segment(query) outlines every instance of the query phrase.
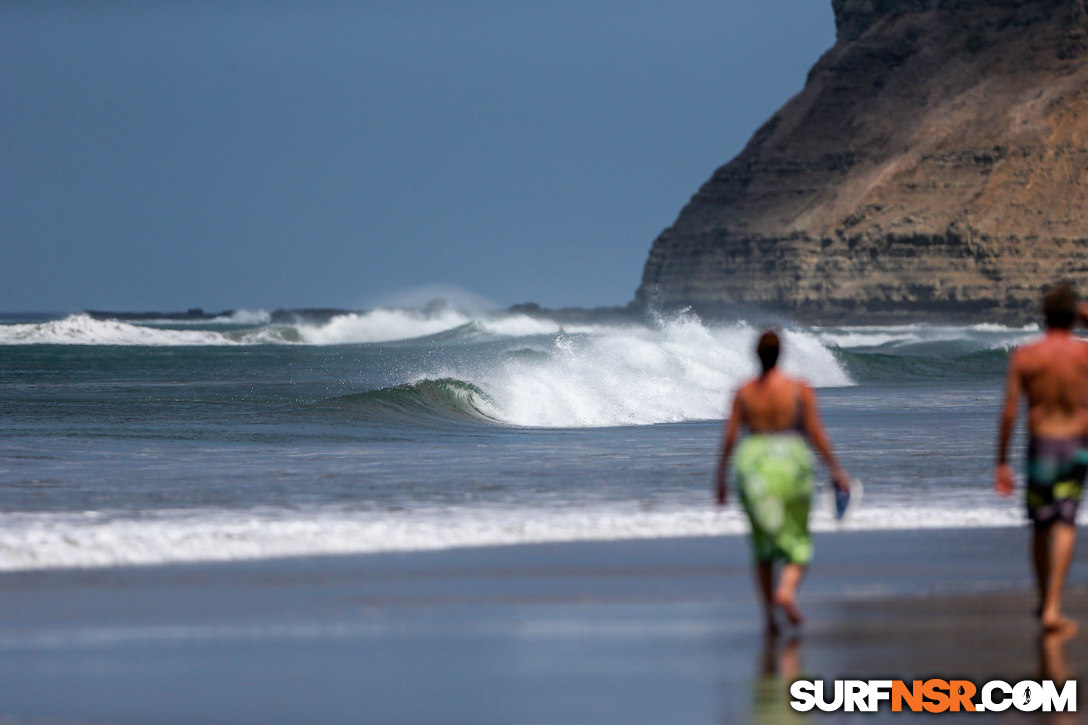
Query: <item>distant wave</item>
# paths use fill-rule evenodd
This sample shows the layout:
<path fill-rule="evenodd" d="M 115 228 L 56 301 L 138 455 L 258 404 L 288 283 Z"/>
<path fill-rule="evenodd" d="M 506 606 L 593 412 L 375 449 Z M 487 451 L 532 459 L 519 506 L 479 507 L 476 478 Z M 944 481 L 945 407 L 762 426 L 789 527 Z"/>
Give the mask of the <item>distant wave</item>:
<path fill-rule="evenodd" d="M 863 382 L 900 381 L 909 380 L 924 381 L 981 378 L 1001 376 L 1008 366 L 1009 351 L 1003 347 L 963 353 L 957 350 L 947 350 L 942 354 L 935 353 L 914 355 L 877 352 L 864 352 L 840 350 L 838 356 L 853 378 Z"/>
<path fill-rule="evenodd" d="M 263 325 L 268 324 L 271 320 L 271 313 L 265 310 L 248 310 L 244 309 L 235 311 L 227 315 L 221 315 L 214 318 L 211 322 L 223 324 L 250 325 Z"/>
<path fill-rule="evenodd" d="M 857 350 L 879 348 L 885 351 L 909 351 L 917 346 L 947 344 L 954 345 L 957 352 L 999 349 L 1006 350 L 1029 339 L 1040 332 L 1038 325 L 1028 325 L 1018 329 L 994 324 L 980 324 L 968 326 L 947 326 L 924 324 L 890 326 L 866 326 L 831 328 L 817 328 L 812 330 L 823 343 L 841 348 Z"/>
<path fill-rule="evenodd" d="M 339 315 L 320 325 L 297 325 L 298 335 L 301 342 L 326 345 L 333 344 L 379 342 L 411 339 L 430 335 L 464 325 L 472 320 L 465 315 L 450 308 L 431 313 L 411 310 L 388 309 L 378 309 L 363 313 Z"/>
<path fill-rule="evenodd" d="M 918 324 L 886 327 L 818 328 L 812 331 L 820 341 L 836 350 L 838 356 L 852 376 L 861 381 L 901 380 L 905 379 L 926 380 L 981 377 L 1001 375 L 1007 366 L 1008 355 L 1013 348 L 1034 338 L 1040 333 L 1037 325 L 1014 328 L 993 324 L 981 324 L 969 326 L 942 326 Z"/>
<path fill-rule="evenodd" d="M 476 337 L 482 335 L 500 337 L 518 337 L 555 334 L 563 331 L 578 332 L 590 332 L 602 328 L 592 325 L 564 326 L 550 319 L 532 317 L 522 314 L 469 315 L 452 309 L 445 309 L 434 312 L 377 309 L 369 312 L 336 316 L 322 325 L 300 325 L 296 327 L 299 340 L 311 344 L 337 344 L 420 340 L 442 335 L 444 339 L 459 339 Z"/>
<path fill-rule="evenodd" d="M 582 507 L 577 509 L 485 508 L 368 512 L 331 509 L 295 510 L 187 510 L 141 514 L 138 518 L 96 512 L 0 514 L 0 571 L 245 560 L 322 555 L 357 554 L 559 542 L 737 535 L 747 532 L 747 523 L 736 509 L 717 511 L 708 505 L 657 511 L 612 507 Z M 850 530 L 876 530 L 1019 526 L 1023 516 L 1016 507 L 961 507 L 865 506 L 846 528 Z M 819 532 L 838 528 L 823 511 L 813 513 L 813 528 Z"/>
<path fill-rule="evenodd" d="M 125 321 L 94 318 L 86 314 L 73 314 L 63 319 L 36 323 L 0 324 L 0 345 L 59 344 L 86 345 L 172 346 L 188 345 L 291 344 L 329 345 L 403 341 L 426 338 L 458 331 L 451 339 L 485 336 L 510 337 L 555 334 L 564 330 L 563 325 L 551 320 L 531 317 L 521 314 L 503 314 L 472 316 L 450 309 L 427 311 L 392 309 L 378 309 L 366 312 L 336 315 L 324 323 L 270 324 L 271 314 L 263 310 L 242 310 L 210 320 L 151 320 Z M 174 329 L 178 327 L 218 326 L 227 324 L 242 327 L 234 330 L 210 329 Z M 577 333 L 599 329 L 592 325 L 579 325 L 566 328 Z"/>
<path fill-rule="evenodd" d="M 86 314 L 74 314 L 60 320 L 37 323 L 0 325 L 0 345 L 62 344 L 77 345 L 177 346 L 182 345 L 201 346 L 234 344 L 219 332 L 204 330 L 173 330 L 113 320 L 97 320 Z"/>

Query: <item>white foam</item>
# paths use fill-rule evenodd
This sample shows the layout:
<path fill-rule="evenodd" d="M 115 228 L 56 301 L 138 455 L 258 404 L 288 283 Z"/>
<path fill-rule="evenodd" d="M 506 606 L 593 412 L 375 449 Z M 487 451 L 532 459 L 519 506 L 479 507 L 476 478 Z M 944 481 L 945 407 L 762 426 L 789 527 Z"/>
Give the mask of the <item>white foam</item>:
<path fill-rule="evenodd" d="M 60 320 L 31 324 L 0 325 L 0 345 L 60 344 L 153 346 L 210 345 L 229 345 L 235 343 L 218 332 L 202 330 L 179 330 L 163 329 L 113 320 L 97 320 L 85 314 L 74 314 Z"/>
<path fill-rule="evenodd" d="M 747 532 L 747 522 L 736 508 L 717 510 L 708 505 L 657 511 L 638 510 L 634 505 L 596 506 L 573 509 L 501 508 L 419 509 L 411 511 L 353 512 L 333 509 L 295 510 L 188 510 L 131 516 L 102 513 L 70 514 L 46 513 L 0 514 L 0 571 L 247 560 L 320 555 L 360 554 L 545 543 L 736 535 Z M 863 508 L 847 527 L 851 530 L 879 530 L 1017 526 L 1024 522 L 1019 507 L 973 507 L 968 510 L 939 507 L 888 506 Z M 817 532 L 840 528 L 827 516 L 816 511 L 812 524 Z"/>
<path fill-rule="evenodd" d="M 249 310 L 243 309 L 234 311 L 229 315 L 221 315 L 214 318 L 212 322 L 224 324 L 251 325 L 266 325 L 270 323 L 271 319 L 271 314 L 265 310 Z"/>
<path fill-rule="evenodd" d="M 473 315 L 451 308 L 440 308 L 435 310 L 382 309 L 336 316 L 322 325 L 298 325 L 298 333 L 303 342 L 313 344 L 369 343 L 405 340 L 437 334 L 470 324 L 475 332 L 498 337 L 517 337 L 555 334 L 565 330 L 561 323 L 545 318 L 532 317 L 522 314 L 485 314 Z M 590 332 L 601 328 L 591 325 L 577 325 L 566 329 L 573 332 Z"/>
<path fill-rule="evenodd" d="M 523 426 L 570 427 L 636 425 L 722 418 L 728 393 L 744 379 L 757 373 L 753 349 L 758 330 L 744 323 L 716 328 L 705 325 L 694 315 L 682 315 L 649 327 L 633 325 L 597 328 L 593 334 L 557 336 L 545 360 L 517 358 L 491 362 L 474 368 L 435 371 L 434 377 L 461 377 L 479 386 L 491 399 L 480 403 L 482 409 L 496 419 Z M 850 385 L 852 381 L 830 351 L 811 334 L 787 330 L 783 343 L 783 367 L 788 373 L 800 375 L 816 386 Z"/>
<path fill-rule="evenodd" d="M 851 331 L 819 332 L 819 339 L 826 344 L 842 348 L 853 349 L 884 346 L 886 345 L 919 342 L 923 339 L 920 335 L 912 331 L 895 332 L 887 331 L 866 330 L 864 331 Z"/>
<path fill-rule="evenodd" d="M 521 314 L 514 314 L 482 319 L 477 323 L 481 331 L 492 335 L 518 337 L 556 334 L 562 332 L 563 328 L 559 323 L 549 319 L 531 317 Z M 589 331 L 589 327 L 580 327 L 579 331 Z"/>
<path fill-rule="evenodd" d="M 813 333 L 825 344 L 846 349 L 857 349 L 883 346 L 896 347 L 926 343 L 953 342 L 965 343 L 979 350 L 1007 349 L 1027 341 L 1039 332 L 1039 327 L 1033 324 L 1020 327 L 1010 327 L 998 324 L 984 323 L 968 326 L 935 325 L 923 323 L 904 325 L 878 326 L 853 326 L 830 328 L 814 328 Z"/>
<path fill-rule="evenodd" d="M 326 345 L 330 344 L 363 343 L 403 340 L 426 336 L 453 329 L 469 323 L 471 318 L 453 309 L 444 309 L 434 312 L 397 309 L 378 309 L 367 312 L 339 315 L 320 325 L 297 325 L 299 336 L 303 343 Z"/>

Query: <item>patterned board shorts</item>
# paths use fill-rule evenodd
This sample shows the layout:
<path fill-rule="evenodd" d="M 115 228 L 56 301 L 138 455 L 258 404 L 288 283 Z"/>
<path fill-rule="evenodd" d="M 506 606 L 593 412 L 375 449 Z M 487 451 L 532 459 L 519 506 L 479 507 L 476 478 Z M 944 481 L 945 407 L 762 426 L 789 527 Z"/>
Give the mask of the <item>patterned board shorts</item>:
<path fill-rule="evenodd" d="M 1027 476 L 1026 503 L 1029 519 L 1037 526 L 1046 526 L 1058 522 L 1074 525 L 1083 490 L 1083 485 L 1088 467 L 1088 434 L 1069 438 L 1032 437 L 1029 443 L 1027 459 Z"/>

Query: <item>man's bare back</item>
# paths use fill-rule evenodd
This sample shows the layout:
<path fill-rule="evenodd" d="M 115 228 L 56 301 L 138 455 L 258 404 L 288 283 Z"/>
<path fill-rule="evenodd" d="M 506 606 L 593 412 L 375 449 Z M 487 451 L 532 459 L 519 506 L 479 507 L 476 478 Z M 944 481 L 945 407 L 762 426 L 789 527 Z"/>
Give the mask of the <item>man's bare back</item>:
<path fill-rule="evenodd" d="M 1032 435 L 1056 437 L 1071 437 L 1088 432 L 1088 344 L 1072 336 L 1068 331 L 1050 330 L 1044 339 L 1020 348 L 1012 357 L 1010 375 L 1016 378 L 1015 383 L 1022 387 L 1028 402 L 1028 430 Z"/>

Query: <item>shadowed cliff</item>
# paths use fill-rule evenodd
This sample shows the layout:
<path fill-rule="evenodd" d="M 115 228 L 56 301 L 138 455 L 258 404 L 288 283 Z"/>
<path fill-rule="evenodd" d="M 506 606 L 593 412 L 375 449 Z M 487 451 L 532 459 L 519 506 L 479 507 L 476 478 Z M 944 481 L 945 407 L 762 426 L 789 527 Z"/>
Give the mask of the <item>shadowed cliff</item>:
<path fill-rule="evenodd" d="M 812 69 L 804 89 L 761 127 L 738 156 L 715 172 L 653 245 L 635 303 L 668 307 L 691 304 L 705 313 L 754 306 L 814 322 L 937 319 L 1024 321 L 1034 318 L 1040 286 L 1062 276 L 1088 287 L 1088 14 L 1083 0 L 833 0 L 838 40 Z"/>

